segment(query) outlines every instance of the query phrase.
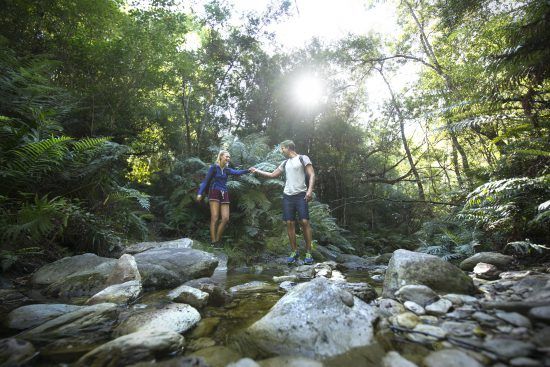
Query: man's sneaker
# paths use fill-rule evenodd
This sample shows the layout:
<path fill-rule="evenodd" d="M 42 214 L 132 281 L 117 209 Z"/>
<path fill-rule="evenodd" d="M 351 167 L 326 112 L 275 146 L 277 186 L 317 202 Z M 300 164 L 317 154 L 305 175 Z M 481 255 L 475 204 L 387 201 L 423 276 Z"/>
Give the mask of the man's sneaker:
<path fill-rule="evenodd" d="M 298 255 L 297 251 L 293 251 L 289 256 L 287 259 L 287 263 L 290 264 L 291 264 L 297 261 L 298 259 Z"/>
<path fill-rule="evenodd" d="M 308 265 L 313 264 L 314 261 L 311 254 L 309 252 L 305 254 L 304 264 Z"/>
<path fill-rule="evenodd" d="M 223 243 L 222 245 L 221 241 L 216 241 L 218 242 L 211 242 L 211 247 L 218 249 L 223 248 Z"/>

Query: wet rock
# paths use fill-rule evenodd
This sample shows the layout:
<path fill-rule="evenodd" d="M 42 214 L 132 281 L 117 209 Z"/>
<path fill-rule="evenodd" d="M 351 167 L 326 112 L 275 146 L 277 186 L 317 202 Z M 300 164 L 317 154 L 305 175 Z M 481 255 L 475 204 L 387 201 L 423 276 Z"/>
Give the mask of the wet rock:
<path fill-rule="evenodd" d="M 466 367 L 464 366 L 473 367 L 483 367 L 483 364 L 479 363 L 478 361 L 466 353 L 460 350 L 456 349 L 444 349 L 439 351 L 433 352 L 424 358 L 423 363 L 424 367 Z"/>
<path fill-rule="evenodd" d="M 319 244 L 316 248 L 317 251 L 325 258 L 331 260 L 336 260 L 339 254 L 340 254 L 340 250 L 336 251 L 331 250 L 324 246 L 320 245 Z"/>
<path fill-rule="evenodd" d="M 389 351 L 383 359 L 382 362 L 382 367 L 417 367 L 417 365 L 401 356 L 400 354 L 394 351 Z"/>
<path fill-rule="evenodd" d="M 25 365 L 34 358 L 37 354 L 36 350 L 32 344 L 26 341 L 14 338 L 7 338 L 5 339 L 0 339 L 0 365 L 8 367 L 11 366 L 21 366 Z"/>
<path fill-rule="evenodd" d="M 159 367 L 212 367 L 207 364 L 203 358 L 197 357 L 177 357 L 171 359 L 160 361 L 155 360 L 147 362 L 142 362 L 135 364 L 130 365 L 130 367 L 152 367 L 150 366 Z"/>
<path fill-rule="evenodd" d="M 204 307 L 208 303 L 209 295 L 207 292 L 204 292 L 199 289 L 185 285 L 183 285 L 174 289 L 168 293 L 168 298 L 172 300 L 177 303 L 185 303 L 190 305 L 195 308 L 200 309 Z"/>
<path fill-rule="evenodd" d="M 496 266 L 491 264 L 480 262 L 478 263 L 477 263 L 473 270 L 474 274 L 479 278 L 481 279 L 492 280 L 498 279 L 500 272 Z"/>
<path fill-rule="evenodd" d="M 204 359 L 207 365 L 211 367 L 224 367 L 230 363 L 236 362 L 242 358 L 240 354 L 233 350 L 229 348 L 222 346 L 214 346 L 193 352 L 190 356 L 200 357 Z"/>
<path fill-rule="evenodd" d="M 435 325 L 439 324 L 439 320 L 437 317 L 429 315 L 422 315 L 418 317 L 420 318 L 421 323 L 429 325 Z"/>
<path fill-rule="evenodd" d="M 495 252 L 480 252 L 464 260 L 460 264 L 460 268 L 467 271 L 472 271 L 478 263 L 486 263 L 491 264 L 495 266 L 499 269 L 507 269 L 513 261 L 513 257 L 499 253 Z"/>
<path fill-rule="evenodd" d="M 187 282 L 184 284 L 198 289 L 209 294 L 208 305 L 219 307 L 223 306 L 228 303 L 232 300 L 232 296 L 220 286 L 214 283 L 208 282 L 208 278 L 202 278 L 200 279 Z"/>
<path fill-rule="evenodd" d="M 191 338 L 199 338 L 211 335 L 216 329 L 220 322 L 220 318 L 216 317 L 210 317 L 208 318 L 204 318 L 198 323 L 189 336 Z"/>
<path fill-rule="evenodd" d="M 183 336 L 172 330 L 152 328 L 153 329 L 143 330 L 119 337 L 94 349 L 80 358 L 75 365 L 76 367 L 85 366 L 125 366 L 129 364 L 149 359 L 153 359 L 158 355 L 166 355 L 172 353 L 179 353 L 183 351 L 184 340 Z"/>
<path fill-rule="evenodd" d="M 279 285 L 279 289 L 284 291 L 287 292 L 298 284 L 298 283 L 290 281 L 284 281 Z"/>
<path fill-rule="evenodd" d="M 544 365 L 539 361 L 534 359 L 533 359 L 525 357 L 517 357 L 519 358 L 514 358 L 509 361 L 510 365 L 510 366 L 517 367 L 539 367 Z"/>
<path fill-rule="evenodd" d="M 137 264 L 133 256 L 128 254 L 123 254 L 118 260 L 111 273 L 108 277 L 106 281 L 106 285 L 108 286 L 125 283 L 131 281 L 137 281 L 141 282 L 141 276 L 138 269 Z"/>
<path fill-rule="evenodd" d="M 521 327 L 531 328 L 531 324 L 530 320 L 526 317 L 518 313 L 512 312 L 507 312 L 497 311 L 496 313 L 495 311 L 495 316 L 511 324 L 516 326 Z"/>
<path fill-rule="evenodd" d="M 63 304 L 35 304 L 20 307 L 12 311 L 8 314 L 6 323 L 9 328 L 13 329 L 22 330 L 37 326 L 62 315 L 82 308 L 82 306 L 69 305 Z"/>
<path fill-rule="evenodd" d="M 535 331 L 532 340 L 538 347 L 547 347 L 550 343 L 550 327 L 547 326 L 539 330 Z"/>
<path fill-rule="evenodd" d="M 374 288 L 367 283 L 362 282 L 360 283 L 350 283 L 343 281 L 337 281 L 332 283 L 336 285 L 336 286 L 349 292 L 353 295 L 364 301 L 368 303 L 377 298 L 377 294 Z"/>
<path fill-rule="evenodd" d="M 447 299 L 452 302 L 454 306 L 460 306 L 466 304 L 473 304 L 479 301 L 476 298 L 472 296 L 461 294 L 456 294 L 450 293 L 443 296 L 441 297 Z"/>
<path fill-rule="evenodd" d="M 331 278 L 333 268 L 328 264 L 326 263 L 319 263 L 314 265 L 315 278 L 316 277 L 320 277 Z"/>
<path fill-rule="evenodd" d="M 500 274 L 500 278 L 503 279 L 519 280 L 533 273 L 529 270 L 524 270 L 526 271 L 509 271 L 503 272 Z"/>
<path fill-rule="evenodd" d="M 483 312 L 474 312 L 471 317 L 482 325 L 490 326 L 491 327 L 495 327 L 499 324 L 499 320 L 495 317 Z"/>
<path fill-rule="evenodd" d="M 492 352 L 498 356 L 507 360 L 512 358 L 519 357 L 525 357 L 529 355 L 534 351 L 535 347 L 532 343 L 518 340 L 511 339 L 497 338 L 485 340 L 483 347 L 488 350 Z"/>
<path fill-rule="evenodd" d="M 439 327 L 432 325 L 418 324 L 411 333 L 407 335 L 407 338 L 415 342 L 424 343 L 431 343 L 445 338 L 447 334 L 444 330 Z"/>
<path fill-rule="evenodd" d="M 106 303 L 127 304 L 134 300 L 138 298 L 142 291 L 142 286 L 140 280 L 134 280 L 119 284 L 115 284 L 106 288 L 92 296 L 91 298 L 86 301 L 86 304 L 91 305 L 93 304 Z"/>
<path fill-rule="evenodd" d="M 216 344 L 215 340 L 212 339 L 207 337 L 203 337 L 201 338 L 195 339 L 190 341 L 187 345 L 186 349 L 191 352 L 197 351 L 203 349 L 215 346 Z"/>
<path fill-rule="evenodd" d="M 470 294 L 474 292 L 474 286 L 470 277 L 453 265 L 436 256 L 404 250 L 396 250 L 393 255 L 390 261 L 386 272 L 383 291 L 383 296 L 387 298 L 394 297 L 394 293 L 403 286 L 411 284 L 417 284 L 424 285 L 439 293 L 443 293 L 456 292 L 466 294 Z"/>
<path fill-rule="evenodd" d="M 452 302 L 446 299 L 441 299 L 437 301 L 430 304 L 425 307 L 426 312 L 429 314 L 441 316 L 441 315 L 445 315 L 452 307 Z"/>
<path fill-rule="evenodd" d="M 418 315 L 424 315 L 426 312 L 424 308 L 416 303 L 411 301 L 407 301 L 403 304 L 406 309 Z"/>
<path fill-rule="evenodd" d="M 529 312 L 529 316 L 533 318 L 534 319 L 546 322 L 546 323 L 550 323 L 550 306 L 540 306 L 542 307 L 538 307 L 532 308 Z"/>
<path fill-rule="evenodd" d="M 388 317 L 402 313 L 405 311 L 405 307 L 400 303 L 392 299 L 387 298 L 383 298 L 378 301 L 378 307 L 382 316 L 387 317 Z"/>
<path fill-rule="evenodd" d="M 395 296 L 402 302 L 411 301 L 423 307 L 424 307 L 428 304 L 433 302 L 439 298 L 437 294 L 433 290 L 426 286 L 422 285 L 411 284 L 401 287 L 396 293 L 395 291 Z"/>
<path fill-rule="evenodd" d="M 371 278 L 374 282 L 379 283 L 383 283 L 384 281 L 384 276 L 379 274 L 376 274 L 371 277 Z"/>
<path fill-rule="evenodd" d="M 188 238 L 183 238 L 170 241 L 152 242 L 143 242 L 131 245 L 125 248 L 124 252 L 128 254 L 135 254 L 144 252 L 151 249 L 162 249 L 173 248 L 177 249 L 184 248 L 191 248 L 193 244 L 193 240 Z"/>
<path fill-rule="evenodd" d="M 279 356 L 259 361 L 259 365 L 262 367 L 323 367 L 323 363 L 310 359 L 302 357 L 296 356 L 295 357 L 289 356 Z"/>
<path fill-rule="evenodd" d="M 197 324 L 201 318 L 199 312 L 190 305 L 184 304 L 173 303 L 167 305 L 160 309 L 148 310 L 131 315 L 115 329 L 114 335 L 119 336 L 128 334 L 142 330 L 147 330 L 155 328 L 172 330 L 178 333 L 183 333 Z"/>
<path fill-rule="evenodd" d="M 144 288 L 164 289 L 177 286 L 189 280 L 212 275 L 219 262 L 216 257 L 206 252 L 187 248 L 153 248 L 135 255 L 135 257 L 142 280 Z"/>
<path fill-rule="evenodd" d="M 269 283 L 260 281 L 254 281 L 234 286 L 229 289 L 230 294 L 235 297 L 244 296 L 248 294 L 255 293 L 260 293 L 271 292 L 276 291 L 277 287 Z"/>
<path fill-rule="evenodd" d="M 370 345 L 374 343 L 373 332 L 373 324 L 377 317 L 377 309 L 356 298 L 351 308 L 342 301 L 342 294 L 346 292 L 322 277 L 306 283 L 299 284 L 279 300 L 264 317 L 236 336 L 233 341 L 236 346 L 252 357 L 260 355 L 299 355 L 311 358 L 326 358 L 342 354 L 352 349 Z"/>

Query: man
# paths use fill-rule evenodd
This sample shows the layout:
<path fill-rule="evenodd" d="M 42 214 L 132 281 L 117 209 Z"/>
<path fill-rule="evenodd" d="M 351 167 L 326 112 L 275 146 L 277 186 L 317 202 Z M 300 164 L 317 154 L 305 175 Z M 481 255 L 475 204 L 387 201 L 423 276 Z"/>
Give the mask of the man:
<path fill-rule="evenodd" d="M 281 152 L 288 159 L 283 162 L 271 173 L 252 168 L 251 171 L 265 177 L 271 178 L 275 178 L 285 172 L 286 179 L 284 188 L 283 203 L 283 219 L 286 223 L 289 240 L 292 251 L 288 258 L 288 264 L 295 263 L 298 259 L 298 248 L 296 243 L 295 222 L 296 214 L 298 214 L 298 219 L 303 231 L 306 244 L 305 264 L 313 264 L 313 259 L 311 253 L 312 233 L 309 220 L 308 202 L 312 199 L 315 177 L 313 166 L 308 156 L 304 155 L 299 155 L 295 150 L 295 143 L 289 139 L 281 143 Z M 306 174 L 309 181 L 308 186 L 306 183 Z"/>

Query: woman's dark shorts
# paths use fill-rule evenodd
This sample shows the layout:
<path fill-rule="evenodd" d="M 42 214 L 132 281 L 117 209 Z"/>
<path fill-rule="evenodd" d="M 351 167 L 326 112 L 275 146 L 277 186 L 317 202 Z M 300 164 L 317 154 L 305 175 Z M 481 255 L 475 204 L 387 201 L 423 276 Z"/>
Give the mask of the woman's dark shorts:
<path fill-rule="evenodd" d="M 305 192 L 294 195 L 283 195 L 283 221 L 295 221 L 295 214 L 298 213 L 298 220 L 309 220 L 308 202 L 305 199 Z"/>
<path fill-rule="evenodd" d="M 208 196 L 209 197 L 209 201 L 217 201 L 221 203 L 219 204 L 229 204 L 230 202 L 229 192 L 227 191 L 223 191 L 215 189 L 210 189 Z"/>

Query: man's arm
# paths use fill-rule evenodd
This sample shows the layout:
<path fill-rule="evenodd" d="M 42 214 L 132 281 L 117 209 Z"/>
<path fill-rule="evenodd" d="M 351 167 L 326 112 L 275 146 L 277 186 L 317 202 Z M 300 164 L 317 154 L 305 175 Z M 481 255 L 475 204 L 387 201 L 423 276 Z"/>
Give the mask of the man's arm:
<path fill-rule="evenodd" d="M 258 169 L 253 167 L 251 170 L 254 173 L 256 173 L 264 177 L 270 178 L 274 178 L 278 177 L 282 174 L 282 170 L 278 167 L 272 172 L 271 173 L 264 171 Z"/>
<path fill-rule="evenodd" d="M 305 168 L 306 169 L 306 173 L 309 178 L 309 183 L 305 198 L 308 202 L 312 199 L 315 182 L 315 173 L 312 165 L 308 164 Z"/>

